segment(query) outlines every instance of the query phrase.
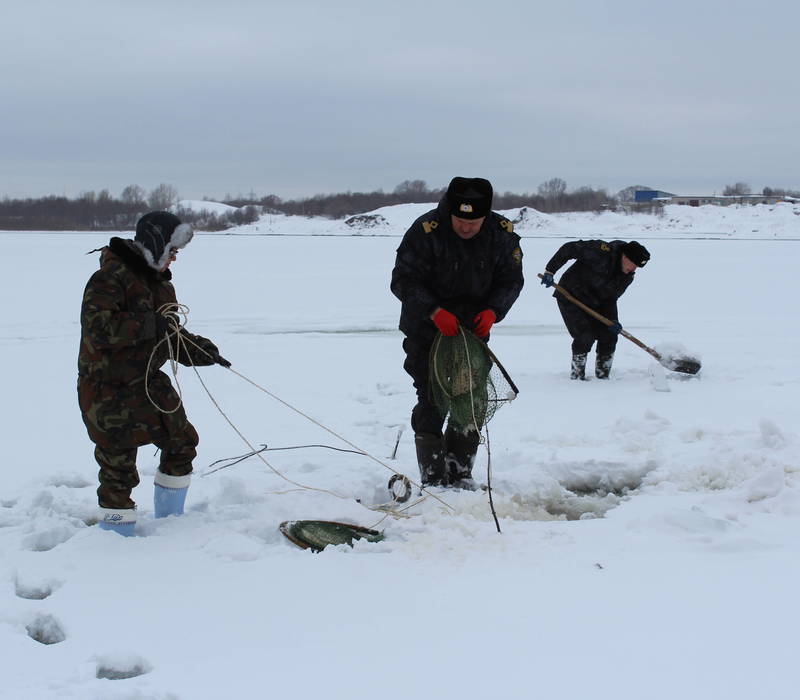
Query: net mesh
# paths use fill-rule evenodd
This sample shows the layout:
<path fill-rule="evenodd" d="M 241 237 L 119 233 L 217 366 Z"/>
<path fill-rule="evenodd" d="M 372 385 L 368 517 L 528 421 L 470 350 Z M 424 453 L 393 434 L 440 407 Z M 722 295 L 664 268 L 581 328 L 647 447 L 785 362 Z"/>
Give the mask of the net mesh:
<path fill-rule="evenodd" d="M 516 397 L 516 392 L 492 356 L 485 343 L 472 334 L 462 328 L 456 336 L 444 336 L 439 332 L 431 348 L 429 367 L 431 397 L 441 414 L 449 419 L 449 424 L 463 432 L 476 431 L 480 432 L 501 406 Z"/>

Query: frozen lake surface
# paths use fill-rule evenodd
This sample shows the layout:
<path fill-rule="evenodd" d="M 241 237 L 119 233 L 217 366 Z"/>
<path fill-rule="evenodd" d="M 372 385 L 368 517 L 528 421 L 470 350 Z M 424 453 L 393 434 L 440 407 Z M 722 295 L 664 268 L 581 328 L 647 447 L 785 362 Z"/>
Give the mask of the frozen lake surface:
<path fill-rule="evenodd" d="M 81 292 L 107 235 L 1 233 L 3 310 L 0 329 L 4 469 L 0 478 L 0 643 L 5 661 L 0 693 L 2 698 L 203 699 L 271 695 L 301 698 L 435 697 L 698 698 L 796 698 L 793 654 L 800 616 L 797 595 L 800 566 L 799 338 L 796 295 L 800 243 L 788 233 L 750 241 L 744 230 L 723 240 L 682 239 L 640 230 L 626 235 L 647 245 L 653 256 L 619 304 L 624 327 L 650 346 L 685 349 L 703 360 L 698 377 L 667 376 L 668 393 L 653 390 L 651 356 L 621 337 L 610 381 L 569 382 L 570 343 L 553 299 L 535 277 L 562 241 L 548 237 L 523 240 L 527 285 L 509 316 L 492 334 L 492 348 L 520 387 L 520 398 L 500 411 L 490 425 L 493 495 L 503 534 L 496 533 L 485 493 L 436 491 L 450 508 L 429 497 L 401 518 L 383 516 L 358 504 L 386 501 L 389 470 L 364 457 L 320 448 L 267 452 L 268 463 L 291 479 L 323 491 L 295 490 L 255 457 L 204 477 L 210 463 L 248 451 L 209 399 L 191 368 L 178 373 L 188 413 L 202 438 L 184 518 L 152 521 L 152 476 L 159 460 L 151 447 L 138 452 L 142 483 L 136 490 L 140 537 L 126 540 L 91 526 L 95 511 L 96 468 L 77 406 L 75 386 Z M 237 371 L 402 473 L 418 478 L 410 427 L 401 436 L 396 460 L 387 459 L 415 400 L 410 380 L 403 370 L 398 301 L 387 290 L 399 237 L 198 235 L 172 268 L 179 300 L 190 307 L 188 328 L 213 339 Z M 275 448 L 314 444 L 348 446 L 230 372 L 215 366 L 198 370 L 216 401 L 251 442 Z M 328 549 L 316 555 L 293 546 L 277 531 L 280 521 L 307 518 L 345 520 L 385 531 L 384 542 Z M 485 480 L 486 449 L 480 448 L 475 475 Z M 582 237 L 620 237 L 584 231 Z"/>

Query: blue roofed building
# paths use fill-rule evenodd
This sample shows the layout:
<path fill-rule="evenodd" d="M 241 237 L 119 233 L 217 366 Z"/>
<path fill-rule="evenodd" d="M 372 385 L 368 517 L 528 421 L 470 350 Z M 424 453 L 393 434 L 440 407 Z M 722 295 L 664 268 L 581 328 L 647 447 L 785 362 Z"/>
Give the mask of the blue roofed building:
<path fill-rule="evenodd" d="M 674 194 L 657 190 L 636 190 L 634 194 L 634 203 L 645 203 L 652 202 L 655 200 L 665 198 L 671 198 L 675 196 Z"/>

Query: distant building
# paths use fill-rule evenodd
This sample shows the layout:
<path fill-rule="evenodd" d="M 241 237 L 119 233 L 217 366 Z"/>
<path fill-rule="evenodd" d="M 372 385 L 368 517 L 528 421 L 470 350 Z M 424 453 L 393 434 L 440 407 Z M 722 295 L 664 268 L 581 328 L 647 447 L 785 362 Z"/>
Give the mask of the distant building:
<path fill-rule="evenodd" d="M 634 194 L 634 203 L 646 203 L 658 199 L 675 197 L 671 193 L 655 190 L 636 190 Z"/>
<path fill-rule="evenodd" d="M 634 203 L 671 204 L 676 204 L 696 207 L 706 205 L 712 205 L 725 206 L 733 204 L 774 204 L 780 202 L 798 202 L 796 198 L 785 196 L 772 195 L 768 196 L 758 194 L 736 195 L 675 195 L 670 193 L 654 190 L 636 190 Z"/>
<path fill-rule="evenodd" d="M 706 195 L 696 196 L 674 196 L 665 203 L 693 206 L 712 205 L 725 206 L 733 204 L 774 204 L 783 201 L 793 201 L 792 197 L 776 196 L 777 195 L 768 196 L 756 194 L 749 194 L 747 195 L 716 195 L 710 196 Z"/>

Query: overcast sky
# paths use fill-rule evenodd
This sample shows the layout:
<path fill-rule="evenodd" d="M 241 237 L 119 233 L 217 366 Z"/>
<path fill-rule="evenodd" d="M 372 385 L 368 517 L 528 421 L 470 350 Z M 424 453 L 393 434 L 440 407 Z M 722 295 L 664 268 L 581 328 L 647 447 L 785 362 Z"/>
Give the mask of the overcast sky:
<path fill-rule="evenodd" d="M 423 179 L 432 187 L 444 186 L 453 175 L 488 177 L 498 191 L 532 192 L 548 178 L 563 177 L 570 189 L 587 185 L 612 191 L 637 183 L 682 194 L 712 193 L 735 181 L 745 181 L 758 191 L 765 185 L 800 189 L 800 41 L 800 4 L 796 0 L 756 3 L 736 0 L 651 2 L 638 1 L 426 0 L 218 0 L 90 0 L 7 2 L 3 9 L 0 196 L 76 195 L 106 188 L 116 195 L 129 183 L 151 189 L 160 183 L 173 184 L 185 199 L 254 192 L 288 198 L 348 190 L 392 189 L 406 179 Z"/>

